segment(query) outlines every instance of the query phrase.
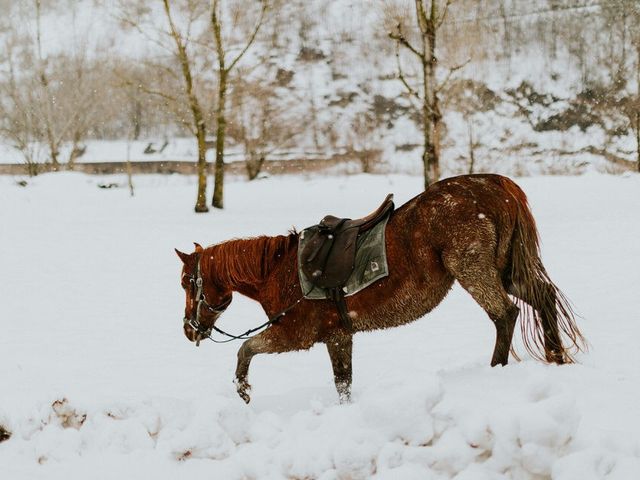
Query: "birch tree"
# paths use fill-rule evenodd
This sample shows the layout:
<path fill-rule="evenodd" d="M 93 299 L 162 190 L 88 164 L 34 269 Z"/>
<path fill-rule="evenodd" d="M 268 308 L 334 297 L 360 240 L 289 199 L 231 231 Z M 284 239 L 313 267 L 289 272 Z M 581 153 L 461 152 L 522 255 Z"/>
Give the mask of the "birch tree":
<path fill-rule="evenodd" d="M 227 135 L 244 148 L 245 166 L 248 180 L 254 180 L 260 174 L 266 160 L 278 150 L 294 147 L 297 138 L 304 131 L 304 126 L 295 112 L 295 107 L 303 101 L 294 91 L 278 84 L 276 71 L 274 65 L 265 64 L 263 68 L 254 69 L 253 75 L 246 69 L 239 69 L 239 75 L 233 80 L 233 88 L 229 99 L 231 108 Z"/>

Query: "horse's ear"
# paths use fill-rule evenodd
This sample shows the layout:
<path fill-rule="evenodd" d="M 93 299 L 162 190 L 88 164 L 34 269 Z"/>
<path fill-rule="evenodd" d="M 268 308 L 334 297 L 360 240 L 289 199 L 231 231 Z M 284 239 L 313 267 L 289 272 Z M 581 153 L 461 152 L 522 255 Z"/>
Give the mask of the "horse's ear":
<path fill-rule="evenodd" d="M 190 255 L 182 252 L 176 249 L 174 249 L 179 258 L 183 261 L 182 262 L 186 264 L 190 257 Z"/>
<path fill-rule="evenodd" d="M 201 253 L 203 250 L 202 246 L 199 244 L 195 242 L 194 241 L 195 251 L 197 253 Z"/>

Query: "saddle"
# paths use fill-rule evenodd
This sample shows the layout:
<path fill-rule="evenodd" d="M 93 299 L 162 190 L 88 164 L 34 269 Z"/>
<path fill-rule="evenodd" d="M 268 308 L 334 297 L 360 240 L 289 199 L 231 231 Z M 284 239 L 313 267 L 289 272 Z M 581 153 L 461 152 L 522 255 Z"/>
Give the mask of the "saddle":
<path fill-rule="evenodd" d="M 330 215 L 325 216 L 317 226 L 313 235 L 307 242 L 300 256 L 301 268 L 307 278 L 314 286 L 325 290 L 336 305 L 341 321 L 348 330 L 352 330 L 352 323 L 346 307 L 344 287 L 354 269 L 356 254 L 356 246 L 359 235 L 369 230 L 386 218 L 394 210 L 393 194 L 389 194 L 379 208 L 365 217 L 358 219 L 340 218 Z"/>

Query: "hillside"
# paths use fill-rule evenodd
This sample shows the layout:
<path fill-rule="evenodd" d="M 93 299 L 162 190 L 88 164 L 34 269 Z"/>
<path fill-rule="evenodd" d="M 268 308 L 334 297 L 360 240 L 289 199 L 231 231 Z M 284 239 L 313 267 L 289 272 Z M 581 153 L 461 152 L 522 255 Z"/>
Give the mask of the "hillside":
<path fill-rule="evenodd" d="M 475 171 L 495 171 L 514 174 L 583 172 L 591 167 L 608 172 L 630 169 L 638 156 L 632 115 L 626 115 L 638 91 L 636 74 L 640 41 L 633 21 L 639 13 L 631 2 L 585 4 L 569 0 L 491 2 L 461 2 L 453 6 L 438 34 L 439 81 L 448 80 L 439 93 L 443 115 L 442 162 L 445 175 L 469 170 L 472 151 Z M 393 26 L 389 19 L 404 10 L 389 3 L 372 6 L 367 0 L 316 1 L 275 2 L 260 34 L 232 77 L 228 146 L 242 157 L 247 151 L 246 136 L 269 158 L 287 152 L 297 158 L 309 152 L 326 157 L 337 155 L 374 163 L 380 171 L 419 173 L 421 151 L 420 114 L 399 79 L 394 43 L 386 34 Z M 66 59 L 87 70 L 82 86 L 70 91 L 60 90 L 56 108 L 48 114 L 64 119 L 83 109 L 86 126 L 76 129 L 81 138 L 64 140 L 62 148 L 71 153 L 75 145 L 86 146 L 94 159 L 109 155 L 91 142 L 98 140 L 122 141 L 131 136 L 158 143 L 189 135 L 183 121 L 188 112 L 175 112 L 146 91 L 157 88 L 182 89 L 179 78 L 172 79 L 169 70 L 179 71 L 174 58 L 155 41 L 163 36 L 153 28 L 167 28 L 160 7 L 130 17 L 114 2 L 84 1 L 43 4 L 42 35 L 47 68 L 62 82 L 70 82 L 65 71 L 55 72 Z M 7 57 L 17 60 L 33 49 L 35 22 L 33 10 L 13 3 L 3 35 L 13 46 Z M 214 61 L 204 44 L 210 40 L 206 15 L 200 13 L 193 25 L 193 51 L 197 85 L 207 99 L 216 83 Z M 243 43 L 243 34 L 254 22 L 250 8 L 235 27 L 227 26 L 231 56 Z M 410 85 L 419 85 L 417 66 L 411 54 L 401 49 L 400 61 Z M 20 153 L 13 138 L 5 138 L 5 150 L 0 163 L 12 163 Z M 37 133 L 26 139 L 34 158 L 47 162 L 47 148 L 37 148 Z M 187 22 L 185 6 L 176 1 L 174 9 L 179 26 Z M 28 60 L 14 65 L 26 76 L 31 75 Z M 211 126 L 214 102 L 205 106 Z M 132 80 L 148 86 L 125 90 Z M 449 77 L 449 69 L 464 64 L 462 68 Z M 88 107 L 72 106 L 81 97 Z M 4 109 L 10 111 L 12 102 L 4 100 Z M 60 136 L 73 136 L 71 131 L 59 131 Z M 411 9 L 401 15 L 410 20 Z M 161 63 L 167 70 L 154 70 Z"/>

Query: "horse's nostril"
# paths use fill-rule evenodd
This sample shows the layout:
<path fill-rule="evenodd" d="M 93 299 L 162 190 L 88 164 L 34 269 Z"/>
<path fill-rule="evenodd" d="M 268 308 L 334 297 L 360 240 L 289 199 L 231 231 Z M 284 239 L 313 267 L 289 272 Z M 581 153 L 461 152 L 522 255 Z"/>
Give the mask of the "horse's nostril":
<path fill-rule="evenodd" d="M 190 326 L 186 325 L 184 325 L 183 330 L 185 335 L 189 341 L 194 342 L 195 340 L 194 336 L 195 332 Z"/>

